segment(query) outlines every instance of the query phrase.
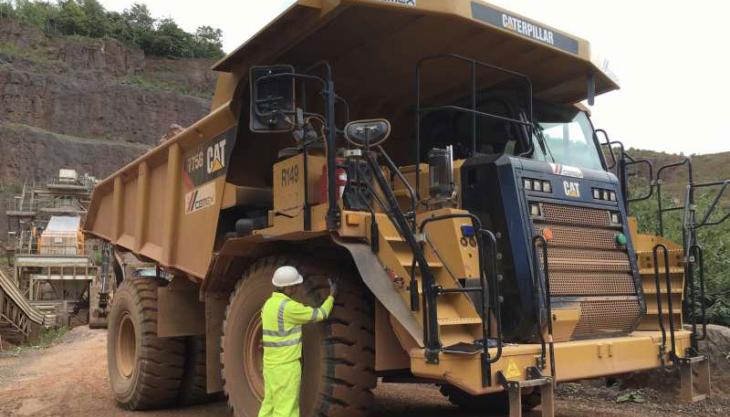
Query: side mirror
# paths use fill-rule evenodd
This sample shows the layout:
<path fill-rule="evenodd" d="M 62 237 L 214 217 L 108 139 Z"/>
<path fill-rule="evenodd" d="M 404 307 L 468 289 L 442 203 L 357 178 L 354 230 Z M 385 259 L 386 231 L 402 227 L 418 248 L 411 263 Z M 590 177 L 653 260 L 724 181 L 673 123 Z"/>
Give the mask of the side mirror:
<path fill-rule="evenodd" d="M 250 74 L 251 95 L 250 100 L 250 131 L 263 133 L 284 132 L 291 131 L 293 127 L 293 122 L 289 116 L 295 113 L 296 106 L 295 101 L 295 92 L 294 67 L 286 65 L 278 65 L 263 67 L 251 67 Z"/>
<path fill-rule="evenodd" d="M 347 124 L 344 131 L 345 138 L 355 147 L 361 148 L 380 145 L 390 136 L 391 130 L 391 126 L 389 121 L 385 119 L 374 119 L 370 120 L 354 121 Z"/>

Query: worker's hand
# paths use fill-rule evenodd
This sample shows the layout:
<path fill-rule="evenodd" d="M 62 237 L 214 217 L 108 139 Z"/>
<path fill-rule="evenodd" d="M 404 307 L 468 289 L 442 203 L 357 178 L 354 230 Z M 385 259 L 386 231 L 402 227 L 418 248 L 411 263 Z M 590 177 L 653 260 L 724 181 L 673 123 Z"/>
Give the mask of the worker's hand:
<path fill-rule="evenodd" d="M 328 281 L 330 288 L 330 294 L 332 297 L 336 297 L 338 288 L 337 282 L 334 280 L 330 278 Z"/>

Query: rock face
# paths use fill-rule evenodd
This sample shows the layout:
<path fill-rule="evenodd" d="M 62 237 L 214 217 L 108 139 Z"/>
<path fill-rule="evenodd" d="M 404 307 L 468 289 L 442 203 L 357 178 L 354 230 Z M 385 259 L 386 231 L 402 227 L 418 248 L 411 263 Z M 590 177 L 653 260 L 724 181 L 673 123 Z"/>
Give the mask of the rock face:
<path fill-rule="evenodd" d="M 209 112 L 209 101 L 215 85 L 215 74 L 208 69 L 213 62 L 206 60 L 175 60 L 147 57 L 139 50 L 110 39 L 87 39 L 75 37 L 47 37 L 39 28 L 0 18 L 0 194 L 26 182 L 43 181 L 56 174 L 60 168 L 71 168 L 103 178 L 154 146 L 174 123 L 186 127 Z M 5 238 L 4 204 L 0 208 L 0 242 Z"/>
<path fill-rule="evenodd" d="M 700 351 L 707 355 L 710 359 L 711 366 L 713 374 L 720 373 L 727 375 L 730 371 L 730 328 L 717 325 L 707 325 L 707 336 L 704 341 L 700 341 L 699 345 Z"/>

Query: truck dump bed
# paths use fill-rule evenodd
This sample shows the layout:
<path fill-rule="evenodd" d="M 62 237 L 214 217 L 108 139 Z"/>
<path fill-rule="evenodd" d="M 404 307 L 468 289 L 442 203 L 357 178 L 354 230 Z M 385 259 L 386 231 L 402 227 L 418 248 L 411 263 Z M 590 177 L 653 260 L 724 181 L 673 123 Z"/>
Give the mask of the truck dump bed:
<path fill-rule="evenodd" d="M 293 143 L 289 134 L 270 135 L 264 140 L 248 132 L 248 123 L 237 121 L 248 116 L 248 71 L 251 66 L 287 62 L 303 70 L 323 60 L 331 64 L 338 95 L 348 100 L 350 120 L 385 117 L 392 121 L 394 139 L 389 142 L 389 151 L 399 163 L 406 163 L 412 144 L 399 138 L 412 138 L 415 70 L 418 62 L 426 57 L 447 53 L 460 54 L 527 75 L 536 99 L 558 103 L 574 103 L 587 97 L 593 85 L 597 94 L 619 88 L 614 79 L 591 61 L 590 45 L 586 41 L 480 1 L 460 0 L 387 1 L 383 0 L 300 0 L 247 42 L 213 67 L 221 73 L 213 101 L 211 114 L 172 139 L 141 157 L 102 182 L 95 190 L 85 227 L 87 232 L 140 255 L 199 278 L 205 277 L 215 246 L 220 210 L 230 204 L 235 205 L 252 196 L 265 204 L 272 185 L 271 165 L 277 160 L 277 152 Z M 423 86 L 424 99 L 439 98 L 462 87 L 454 83 L 462 77 L 444 77 L 440 75 L 472 70 L 446 62 L 431 67 L 438 76 L 427 78 Z M 486 72 L 476 76 L 480 89 L 505 83 L 504 75 Z"/>

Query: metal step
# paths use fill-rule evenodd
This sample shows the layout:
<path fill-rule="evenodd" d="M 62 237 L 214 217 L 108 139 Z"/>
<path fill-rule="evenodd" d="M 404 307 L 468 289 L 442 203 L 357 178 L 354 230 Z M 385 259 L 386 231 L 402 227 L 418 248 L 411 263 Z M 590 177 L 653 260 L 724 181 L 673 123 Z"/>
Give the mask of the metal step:
<path fill-rule="evenodd" d="M 441 326 L 452 326 L 461 325 L 478 324 L 482 324 L 482 319 L 478 317 L 461 317 L 457 318 L 439 318 L 437 323 Z"/>
<path fill-rule="evenodd" d="M 681 400 L 687 403 L 693 403 L 705 400 L 710 397 L 711 383 L 710 376 L 709 361 L 707 357 L 703 355 L 698 356 L 678 359 L 681 383 L 680 396 Z"/>
<path fill-rule="evenodd" d="M 543 376 L 539 370 L 535 367 L 531 367 L 526 370 L 527 380 L 509 380 L 501 371 L 497 373 L 497 378 L 500 384 L 503 385 L 508 394 L 509 404 L 509 417 L 522 417 L 522 388 L 538 389 L 541 395 L 541 403 L 540 410 L 533 412 L 533 414 L 539 412 L 541 417 L 554 417 L 554 406 L 555 402 L 554 387 L 554 381 L 552 377 L 548 376 Z"/>

